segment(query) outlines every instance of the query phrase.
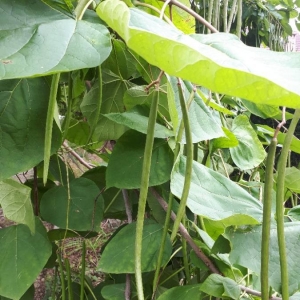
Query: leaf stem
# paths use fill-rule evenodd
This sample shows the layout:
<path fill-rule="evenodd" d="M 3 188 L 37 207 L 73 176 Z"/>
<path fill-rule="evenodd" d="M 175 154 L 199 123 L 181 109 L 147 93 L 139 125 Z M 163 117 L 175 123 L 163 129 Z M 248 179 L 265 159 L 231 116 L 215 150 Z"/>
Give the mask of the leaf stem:
<path fill-rule="evenodd" d="M 182 85 L 179 81 L 178 85 L 180 104 L 182 112 L 182 118 L 184 125 L 186 140 L 187 157 L 185 175 L 184 185 L 181 198 L 180 204 L 178 209 L 177 216 L 176 220 L 175 220 L 171 236 L 172 242 L 175 238 L 181 221 L 184 216 L 190 187 L 192 174 L 193 156 L 193 148 L 192 137 L 189 119 L 188 113 L 188 109 L 184 98 L 184 94 Z"/>
<path fill-rule="evenodd" d="M 168 207 L 166 211 L 165 224 L 164 222 L 163 232 L 162 236 L 160 249 L 159 251 L 155 273 L 153 283 L 153 290 L 152 299 L 155 299 L 155 293 L 157 289 L 160 271 L 164 252 L 165 246 L 165 244 L 169 228 L 170 220 L 172 209 L 174 197 L 172 193 L 170 191 L 169 196 L 168 203 Z"/>
<path fill-rule="evenodd" d="M 207 28 L 211 30 L 211 32 L 217 33 L 219 31 L 214 27 L 207 21 L 194 11 L 190 8 L 186 6 L 180 2 L 176 0 L 171 0 L 170 3 L 172 5 L 174 5 L 180 8 L 188 13 L 192 16 L 197 20 L 207 27 Z M 164 2 L 169 0 L 161 0 L 164 1 Z"/>
<path fill-rule="evenodd" d="M 300 117 L 300 109 L 296 109 L 288 131 L 283 144 L 281 154 L 277 166 L 278 175 L 277 180 L 276 205 L 276 212 L 277 230 L 279 251 L 280 259 L 281 275 L 282 295 L 282 300 L 289 300 L 289 294 L 288 267 L 287 262 L 285 242 L 284 229 L 284 208 L 283 208 L 285 188 L 284 186 L 286 165 L 289 151 L 292 140 L 296 126 Z"/>
<path fill-rule="evenodd" d="M 68 81 L 68 87 L 67 106 L 67 111 L 63 124 L 63 139 L 61 140 L 65 140 L 66 137 L 70 126 L 71 116 L 72 112 L 73 94 L 73 83 L 72 74 L 70 71 Z"/>
<path fill-rule="evenodd" d="M 50 90 L 50 94 L 47 113 L 46 122 L 45 132 L 44 155 L 44 164 L 43 177 L 43 181 L 44 185 L 46 184 L 48 176 L 50 158 L 51 154 L 51 146 L 52 138 L 53 124 L 55 108 L 56 103 L 56 99 L 58 88 L 59 83 L 60 73 L 59 73 L 52 75 L 52 80 Z"/>
<path fill-rule="evenodd" d="M 142 278 L 141 260 L 142 248 L 142 239 L 144 223 L 144 219 L 145 209 L 148 191 L 150 174 L 152 152 L 153 148 L 154 140 L 154 135 L 159 99 L 159 92 L 156 96 L 153 92 L 153 97 L 151 105 L 149 118 L 147 132 L 143 164 L 143 169 L 141 181 L 137 219 L 136 228 L 135 253 L 135 268 L 136 286 L 138 298 L 139 300 L 143 300 L 144 296 Z"/>
<path fill-rule="evenodd" d="M 93 1 L 94 0 L 79 0 L 79 1 L 75 9 L 76 20 L 80 20 L 82 19 L 84 14 L 88 7 Z"/>
<path fill-rule="evenodd" d="M 65 258 L 64 260 L 66 269 L 66 273 L 68 286 L 68 300 L 72 300 L 74 299 L 73 296 L 72 283 L 71 279 L 71 275 L 70 264 L 68 258 Z"/>
<path fill-rule="evenodd" d="M 81 288 L 80 293 L 80 300 L 84 300 L 84 296 L 85 278 L 85 271 L 86 267 L 85 265 L 86 249 L 86 245 L 85 240 L 83 240 L 82 247 L 82 254 L 81 267 L 80 284 Z"/>
<path fill-rule="evenodd" d="M 261 284 L 262 300 L 269 300 L 269 262 L 270 240 L 271 214 L 272 201 L 273 183 L 273 170 L 276 151 L 277 143 L 277 139 L 275 136 L 271 141 L 270 145 L 266 163 L 265 180 L 264 190 L 263 211 L 262 233 L 261 250 Z"/>
<path fill-rule="evenodd" d="M 61 294 L 62 300 L 66 300 L 66 291 L 64 275 L 62 263 L 61 258 L 61 254 L 59 250 L 57 253 L 57 259 L 58 261 L 60 274 L 61 286 L 62 296 Z"/>

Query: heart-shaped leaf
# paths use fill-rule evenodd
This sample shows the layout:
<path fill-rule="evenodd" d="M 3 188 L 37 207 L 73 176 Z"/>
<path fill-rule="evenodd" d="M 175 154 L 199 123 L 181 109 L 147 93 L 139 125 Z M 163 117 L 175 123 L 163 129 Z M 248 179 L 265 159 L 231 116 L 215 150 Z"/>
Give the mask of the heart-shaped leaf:
<path fill-rule="evenodd" d="M 94 182 L 86 178 L 79 178 L 70 182 L 70 199 L 68 199 L 68 186 L 58 186 L 49 190 L 43 195 L 40 208 L 42 217 L 47 221 L 52 223 L 60 227 L 79 231 L 90 230 L 96 231 L 99 230 L 100 225 L 103 215 L 104 202 L 99 189 Z"/>

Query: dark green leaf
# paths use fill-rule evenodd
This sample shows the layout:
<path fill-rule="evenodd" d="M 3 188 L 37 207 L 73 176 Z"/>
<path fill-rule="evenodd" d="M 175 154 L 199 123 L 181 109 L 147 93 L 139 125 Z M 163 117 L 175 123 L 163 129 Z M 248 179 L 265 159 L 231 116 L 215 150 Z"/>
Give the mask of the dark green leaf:
<path fill-rule="evenodd" d="M 198 285 L 194 285 L 180 286 L 172 288 L 163 293 L 158 299 L 159 300 L 171 300 L 169 299 L 176 300 L 186 300 L 188 299 L 199 300 L 203 299 L 203 297 L 200 290 L 201 284 L 196 284 Z"/>
<path fill-rule="evenodd" d="M 131 189 L 140 188 L 143 161 L 146 136 L 138 132 L 131 130 L 129 130 L 117 141 L 108 164 L 106 177 L 107 187 L 114 187 Z M 161 184 L 169 180 L 173 162 L 173 154 L 168 145 L 167 141 L 162 139 L 155 139 L 152 154 L 150 177 L 150 181 L 149 186 L 153 186 Z"/>
<path fill-rule="evenodd" d="M 262 204 L 235 183 L 224 176 L 194 161 L 193 164 L 192 180 L 187 204 L 188 208 L 194 213 L 213 220 L 221 220 L 225 226 L 247 224 L 256 224 L 262 220 Z M 186 158 L 182 155 L 174 167 L 171 176 L 171 190 L 174 195 L 180 199 L 184 183 L 186 163 Z"/>
<path fill-rule="evenodd" d="M 117 284 L 107 285 L 102 288 L 101 293 L 102 297 L 107 300 L 124 300 L 125 288 L 125 283 L 120 283 L 122 284 Z"/>
<path fill-rule="evenodd" d="M 98 268 L 100 271 L 108 273 L 135 273 L 134 255 L 136 223 L 132 223 L 122 228 L 109 242 L 102 253 Z M 163 227 L 156 223 L 150 221 L 145 223 L 143 230 L 142 255 L 141 263 L 143 272 L 147 272 L 155 270 L 157 267 L 157 257 L 161 244 L 161 240 L 163 232 Z M 168 236 L 164 250 L 162 264 L 163 265 L 169 260 L 172 250 L 172 245 Z"/>
<path fill-rule="evenodd" d="M 100 65 L 108 56 L 111 50 L 110 36 L 109 32 L 105 26 L 98 23 L 89 22 L 84 20 L 77 21 L 60 12 L 55 10 L 38 0 L 30 0 L 29 4 L 27 0 L 14 1 L 4 0 L 0 2 L 0 9 L 2 13 L 0 21 L 1 34 L 0 63 L 0 79 L 4 79 L 26 77 L 36 75 L 44 75 L 53 73 L 93 67 Z"/>
<path fill-rule="evenodd" d="M 0 238 L 1 242 L 0 247 L 0 263 L 1 267 L 0 278 L 0 294 L 6 297 L 14 299 L 19 299 L 36 279 L 46 263 L 51 254 L 52 247 L 47 238 L 46 231 L 40 220 L 36 218 L 35 227 L 35 233 L 33 236 L 27 226 L 23 225 L 12 226 L 0 230 Z"/>
<path fill-rule="evenodd" d="M 35 166 L 43 160 L 44 154 L 45 126 L 49 97 L 49 86 L 45 78 L 37 78 L 33 79 L 9 80 L 0 81 L 0 125 L 2 133 L 0 139 L 0 167 L 0 180 L 7 178 L 19 172 L 25 171 Z M 53 125 L 52 148 L 52 153 L 55 153 L 61 144 L 61 135 L 55 121 Z"/>
<path fill-rule="evenodd" d="M 215 297 L 224 297 L 232 299 L 239 299 L 239 298 L 241 291 L 239 286 L 236 282 L 229 278 L 227 278 L 217 274 L 212 274 L 204 281 L 205 282 L 201 285 L 200 290 L 206 293 Z"/>
<path fill-rule="evenodd" d="M 47 221 L 52 223 L 60 227 L 75 230 L 91 230 L 98 231 L 103 215 L 103 199 L 98 188 L 95 183 L 88 179 L 84 178 L 79 178 L 70 182 L 70 201 L 68 205 L 68 186 L 58 186 L 49 190 L 43 195 L 40 208 L 42 217 Z"/>

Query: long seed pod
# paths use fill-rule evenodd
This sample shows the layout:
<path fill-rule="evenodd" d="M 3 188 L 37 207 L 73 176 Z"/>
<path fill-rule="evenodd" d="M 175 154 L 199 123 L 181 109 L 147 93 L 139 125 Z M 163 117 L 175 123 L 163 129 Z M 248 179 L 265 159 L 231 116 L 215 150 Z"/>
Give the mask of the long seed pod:
<path fill-rule="evenodd" d="M 56 96 L 57 94 L 60 75 L 60 73 L 58 73 L 53 75 L 52 80 L 50 91 L 50 95 L 49 99 L 47 115 L 46 120 L 45 136 L 44 151 L 44 164 L 43 177 L 43 181 L 44 185 L 46 184 L 48 176 L 49 165 L 51 153 L 51 148 L 52 134 L 54 117 L 56 101 Z"/>
<path fill-rule="evenodd" d="M 177 216 L 176 220 L 175 220 L 171 236 L 171 240 L 174 240 L 178 231 L 180 223 L 185 213 L 186 205 L 188 197 L 191 181 L 192 174 L 193 156 L 193 148 L 192 137 L 189 119 L 188 113 L 188 109 L 185 101 L 182 86 L 179 82 L 178 86 L 179 92 L 180 104 L 182 112 L 182 118 L 184 123 L 184 127 L 186 139 L 186 149 L 187 154 L 185 176 L 184 185 L 181 198 L 180 204 L 178 209 Z"/>
<path fill-rule="evenodd" d="M 277 144 L 277 139 L 275 136 L 270 143 L 269 150 L 266 163 L 265 180 L 264 189 L 263 212 L 262 232 L 261 251 L 261 284 L 262 300 L 269 300 L 269 282 L 268 278 L 269 274 L 269 257 L 270 237 L 271 215 L 272 200 L 273 184 L 273 170 Z"/>
<path fill-rule="evenodd" d="M 282 151 L 278 163 L 277 168 L 278 174 L 277 181 L 276 204 L 276 213 L 277 229 L 278 241 L 280 260 L 281 276 L 282 296 L 282 300 L 289 300 L 289 292 L 288 269 L 286 252 L 284 230 L 284 208 L 283 208 L 285 188 L 284 189 L 285 175 L 286 165 L 289 151 L 292 140 L 298 121 L 300 117 L 300 111 L 298 108 L 294 114 L 293 118 L 283 144 Z"/>
<path fill-rule="evenodd" d="M 135 254 L 135 267 L 136 287 L 139 300 L 143 300 L 144 298 L 142 278 L 141 262 L 142 248 L 142 242 L 144 222 L 144 218 L 146 203 L 148 192 L 150 174 L 151 162 L 154 140 L 154 133 L 157 114 L 159 99 L 159 93 L 153 93 L 153 97 L 151 105 L 149 119 L 148 124 L 146 141 L 144 154 L 143 167 L 139 200 L 138 211 L 136 226 Z"/>

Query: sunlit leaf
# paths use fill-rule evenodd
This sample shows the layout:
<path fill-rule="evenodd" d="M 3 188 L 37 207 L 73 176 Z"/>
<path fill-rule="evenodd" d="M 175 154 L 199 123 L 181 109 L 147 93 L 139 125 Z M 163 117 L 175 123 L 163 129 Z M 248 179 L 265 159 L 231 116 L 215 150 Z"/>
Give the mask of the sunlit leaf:
<path fill-rule="evenodd" d="M 24 224 L 28 226 L 32 233 L 34 233 L 35 227 L 35 223 L 32 205 L 31 200 L 31 190 L 30 188 L 15 181 L 11 179 L 7 179 L 1 182 L 0 183 L 0 203 L 5 217 L 15 222 Z"/>
<path fill-rule="evenodd" d="M 274 52 L 263 49 L 249 47 L 243 44 L 236 36 L 223 33 L 208 35 L 198 35 L 188 36 L 159 19 L 135 8 L 129 9 L 124 2 L 116 0 L 110 0 L 101 3 L 97 9 L 98 15 L 123 38 L 128 46 L 150 63 L 160 68 L 169 74 L 186 79 L 217 92 L 246 99 L 257 103 L 281 106 L 283 102 L 288 107 L 300 107 L 300 86 L 298 82 L 300 75 L 300 56 L 296 53 L 284 53 Z"/>

